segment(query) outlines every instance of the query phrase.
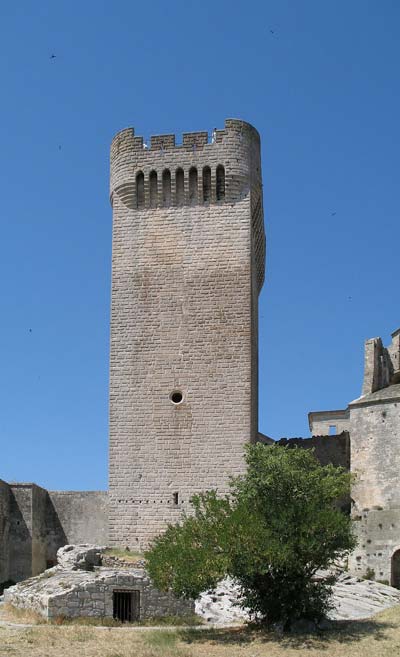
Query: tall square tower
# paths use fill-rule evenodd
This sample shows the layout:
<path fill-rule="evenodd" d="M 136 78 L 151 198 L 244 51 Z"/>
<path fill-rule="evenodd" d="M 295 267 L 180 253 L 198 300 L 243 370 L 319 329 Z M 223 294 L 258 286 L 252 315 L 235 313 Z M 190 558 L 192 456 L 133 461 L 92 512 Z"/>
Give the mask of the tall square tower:
<path fill-rule="evenodd" d="M 176 145 L 174 135 L 153 136 L 148 148 L 130 127 L 116 134 L 111 147 L 111 201 L 113 209 L 112 293 L 110 376 L 110 543 L 141 550 L 169 523 L 178 521 L 194 493 L 213 488 L 226 493 L 229 477 L 244 472 L 243 446 L 255 440 L 257 431 L 258 361 L 258 296 L 264 280 L 265 251 L 259 134 L 249 123 L 228 118 L 224 129 L 214 130 L 210 143 L 207 132 L 185 133 L 181 145 Z"/>

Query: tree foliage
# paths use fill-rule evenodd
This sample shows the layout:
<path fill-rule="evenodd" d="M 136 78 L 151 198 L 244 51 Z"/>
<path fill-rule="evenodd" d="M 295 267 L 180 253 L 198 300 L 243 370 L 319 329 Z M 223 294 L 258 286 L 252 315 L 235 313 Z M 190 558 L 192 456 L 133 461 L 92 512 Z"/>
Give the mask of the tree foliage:
<path fill-rule="evenodd" d="M 169 526 L 164 534 L 156 538 L 146 556 L 149 574 L 156 586 L 162 590 L 170 589 L 178 596 L 194 598 L 204 591 L 214 587 L 225 576 L 232 576 L 241 587 L 243 597 L 241 604 L 249 609 L 253 616 L 266 623 L 280 621 L 287 625 L 297 618 L 320 619 L 329 608 L 330 586 L 327 581 L 318 581 L 314 577 L 318 570 L 329 568 L 333 561 L 347 555 L 355 546 L 349 518 L 340 509 L 337 501 L 349 495 L 350 475 L 342 469 L 331 465 L 320 466 L 311 450 L 257 444 L 248 446 L 246 453 L 247 473 L 231 481 L 231 495 L 221 498 L 214 490 L 192 497 L 192 514 L 184 517 L 182 523 Z"/>

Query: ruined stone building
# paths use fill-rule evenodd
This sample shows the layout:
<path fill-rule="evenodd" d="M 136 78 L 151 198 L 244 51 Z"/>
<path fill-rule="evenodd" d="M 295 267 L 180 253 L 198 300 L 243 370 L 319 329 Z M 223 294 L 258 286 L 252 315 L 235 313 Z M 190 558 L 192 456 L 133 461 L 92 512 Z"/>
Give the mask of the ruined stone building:
<path fill-rule="evenodd" d="M 211 140 L 206 132 L 185 133 L 179 145 L 172 134 L 153 136 L 147 146 L 131 127 L 118 133 L 112 141 L 110 196 L 113 214 L 110 378 L 110 436 L 109 491 L 47 491 L 34 484 L 8 484 L 0 480 L 0 583 L 21 580 L 54 564 L 57 549 L 68 543 L 93 543 L 142 549 L 169 523 L 178 521 L 194 493 L 213 488 L 226 493 L 229 476 L 244 472 L 244 443 L 261 441 L 267 445 L 275 442 L 258 432 L 258 296 L 264 280 L 265 252 L 259 134 L 251 125 L 242 121 L 227 119 L 223 129 L 213 131 Z M 379 338 L 367 341 L 363 395 L 344 410 L 310 412 L 309 417 L 311 438 L 282 439 L 279 444 L 314 449 L 319 462 L 340 465 L 357 473 L 352 493 L 354 526 L 361 541 L 350 561 L 351 570 L 361 574 L 374 570 L 376 578 L 389 580 L 400 587 L 400 486 L 397 474 L 400 464 L 398 437 L 400 429 L 400 331 L 395 332 L 391 346 L 386 349 Z"/>
<path fill-rule="evenodd" d="M 346 409 L 341 411 L 327 411 L 309 414 L 310 428 L 314 434 L 341 431 L 348 431 L 350 438 L 350 468 L 355 477 L 352 489 L 352 516 L 358 544 L 350 559 L 350 570 L 356 574 L 370 576 L 390 583 L 400 589 L 400 376 L 400 329 L 392 333 L 392 342 L 387 348 L 383 346 L 381 338 L 368 339 L 365 344 L 364 378 L 361 396 L 350 403 Z"/>

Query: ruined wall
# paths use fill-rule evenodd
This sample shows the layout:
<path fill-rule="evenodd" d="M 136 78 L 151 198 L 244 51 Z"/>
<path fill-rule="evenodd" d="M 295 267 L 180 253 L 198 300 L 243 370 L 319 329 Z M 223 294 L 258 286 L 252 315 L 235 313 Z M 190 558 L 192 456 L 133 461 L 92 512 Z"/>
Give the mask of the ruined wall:
<path fill-rule="evenodd" d="M 10 527 L 9 536 L 9 578 L 16 582 L 41 572 L 46 568 L 47 543 L 46 534 L 47 526 L 46 522 L 47 494 L 46 490 L 34 484 L 10 484 L 10 497 L 9 520 Z"/>
<path fill-rule="evenodd" d="M 53 532 L 48 531 L 49 540 L 54 535 L 56 542 L 60 534 L 60 530 L 63 534 L 63 544 L 93 543 L 99 545 L 108 545 L 108 493 L 104 491 L 49 491 L 49 497 L 57 519 L 57 525 L 52 520 Z M 50 526 L 49 512 L 47 518 Z"/>
<path fill-rule="evenodd" d="M 182 146 L 176 146 L 173 134 L 153 137 L 150 150 L 143 150 L 143 140 L 128 129 L 117 134 L 111 147 L 111 193 L 113 209 L 113 233 L 110 388 L 110 543 L 141 548 L 169 522 L 177 522 L 193 493 L 213 487 L 224 493 L 230 475 L 244 471 L 243 444 L 257 437 L 257 299 L 264 277 L 264 243 L 259 136 L 255 129 L 242 121 L 226 120 L 225 129 L 216 131 L 214 143 L 207 143 L 207 133 L 185 134 Z M 217 169 L 222 165 L 225 171 L 224 195 L 219 198 Z M 172 403 L 174 392 L 182 395 L 181 403 Z"/>
<path fill-rule="evenodd" d="M 47 507 L 48 494 L 46 490 L 33 484 L 32 487 L 32 575 L 36 575 L 42 572 L 46 569 L 47 561 L 47 519 L 46 515 Z"/>
<path fill-rule="evenodd" d="M 352 489 L 354 530 L 358 539 L 358 546 L 349 559 L 349 569 L 355 574 L 363 575 L 369 571 L 374 573 L 375 578 L 385 580 L 392 584 L 392 556 L 400 547 L 400 487 L 399 482 L 400 460 L 400 384 L 395 384 L 361 397 L 350 404 L 351 447 L 352 469 L 355 479 Z"/>
<path fill-rule="evenodd" d="M 400 461 L 400 445 L 399 441 L 400 423 L 400 383 L 363 397 L 350 404 L 350 423 L 352 471 L 356 474 L 356 479 L 353 487 L 352 496 L 355 501 L 356 510 L 358 514 L 364 509 L 370 509 L 374 507 L 389 508 L 400 508 L 400 487 L 399 483 Z"/>
<path fill-rule="evenodd" d="M 400 329 L 391 334 L 392 339 L 391 344 L 387 347 L 384 346 L 380 337 L 370 339 L 365 342 L 364 373 L 362 397 L 380 390 L 386 387 L 400 382 Z"/>
<path fill-rule="evenodd" d="M 0 585 L 9 580 L 9 536 L 10 514 L 10 490 L 8 484 L 0 479 Z"/>
<path fill-rule="evenodd" d="M 10 520 L 9 543 L 9 578 L 16 582 L 31 576 L 32 574 L 32 484 L 10 484 Z"/>
<path fill-rule="evenodd" d="M 344 432 L 340 434 L 332 436 L 328 435 L 322 436 L 314 436 L 310 438 L 293 438 L 289 439 L 283 438 L 277 442 L 278 445 L 287 446 L 291 448 L 296 447 L 307 449 L 313 448 L 315 456 L 319 462 L 323 465 L 331 464 L 335 466 L 340 466 L 350 471 L 350 438 L 348 432 Z"/>
<path fill-rule="evenodd" d="M 105 545 L 108 543 L 108 493 L 104 491 L 58 491 L 49 493 L 44 489 L 34 484 L 7 484 L 0 480 L 0 583 L 10 580 L 17 582 L 38 574 L 56 563 L 57 550 L 68 543 L 93 543 Z"/>
<path fill-rule="evenodd" d="M 398 586 L 398 582 L 392 580 L 392 557 L 400 548 L 400 508 L 392 509 L 364 509 L 358 513 L 355 509 L 352 515 L 353 527 L 358 543 L 356 548 L 350 556 L 349 561 L 349 570 L 354 574 L 362 577 L 368 574 L 375 579 L 390 584 Z"/>

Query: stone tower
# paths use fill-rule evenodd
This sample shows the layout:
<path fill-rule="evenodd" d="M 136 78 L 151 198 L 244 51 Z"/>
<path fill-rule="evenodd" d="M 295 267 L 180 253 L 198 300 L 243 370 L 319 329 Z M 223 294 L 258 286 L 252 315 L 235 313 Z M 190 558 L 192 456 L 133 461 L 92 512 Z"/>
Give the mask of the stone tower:
<path fill-rule="evenodd" d="M 223 130 L 214 130 L 210 143 L 207 132 L 184 133 L 181 146 L 176 144 L 174 135 L 152 136 L 148 147 L 132 128 L 123 130 L 114 137 L 111 148 L 111 201 L 113 209 L 113 238 L 110 385 L 110 544 L 141 549 L 170 522 L 177 522 L 193 493 L 213 488 L 224 494 L 229 477 L 243 472 L 243 444 L 255 440 L 257 431 L 258 358 L 257 317 L 258 296 L 264 280 L 265 251 L 259 133 L 244 121 L 227 119 Z"/>

